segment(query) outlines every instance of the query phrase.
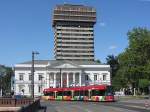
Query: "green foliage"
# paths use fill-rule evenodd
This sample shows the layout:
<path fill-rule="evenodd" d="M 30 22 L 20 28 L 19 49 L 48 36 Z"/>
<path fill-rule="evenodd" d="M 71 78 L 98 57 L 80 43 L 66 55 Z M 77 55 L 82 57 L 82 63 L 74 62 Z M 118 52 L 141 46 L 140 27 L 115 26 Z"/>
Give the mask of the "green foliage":
<path fill-rule="evenodd" d="M 113 80 L 113 85 L 115 85 L 117 87 L 124 87 L 132 85 L 132 87 L 136 87 L 136 88 L 140 87 L 144 87 L 147 83 L 148 85 L 148 81 L 150 81 L 150 32 L 148 29 L 144 28 L 135 28 L 131 31 L 129 31 L 127 35 L 128 35 L 129 45 L 125 50 L 125 51 L 117 56 L 118 60 L 119 69 L 115 72 Z M 106 60 L 109 62 L 109 61 L 110 58 Z M 112 65 L 109 63 L 108 63 L 108 64 Z M 145 80 L 146 78 L 147 80 L 147 81 Z"/>
<path fill-rule="evenodd" d="M 115 77 L 116 73 L 119 68 L 118 57 L 117 57 L 113 55 L 108 55 L 106 59 L 108 65 L 109 64 L 110 65 L 112 74 L 112 78 Z"/>
<path fill-rule="evenodd" d="M 98 58 L 96 61 L 97 63 L 101 63 L 101 62 Z"/>
<path fill-rule="evenodd" d="M 3 93 L 6 93 L 11 91 L 11 76 L 13 75 L 13 71 L 12 68 L 3 66 L 0 67 L 2 67 L 4 72 L 0 71 L 2 74 L 5 74 L 3 75 L 1 75 L 0 78 L 0 84 L 1 82 L 0 87 L 1 88 L 3 89 Z"/>
<path fill-rule="evenodd" d="M 145 88 L 149 86 L 150 85 L 150 81 L 147 79 L 139 79 L 139 88 Z"/>

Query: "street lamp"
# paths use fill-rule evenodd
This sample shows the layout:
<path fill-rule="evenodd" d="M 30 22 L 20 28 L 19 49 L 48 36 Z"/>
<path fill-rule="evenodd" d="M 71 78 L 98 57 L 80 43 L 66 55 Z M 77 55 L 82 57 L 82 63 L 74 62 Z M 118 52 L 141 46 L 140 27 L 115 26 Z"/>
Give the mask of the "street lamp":
<path fill-rule="evenodd" d="M 62 84 L 61 80 L 62 74 L 61 76 L 62 69 L 60 67 L 60 89 L 62 87 L 61 82 Z"/>
<path fill-rule="evenodd" d="M 34 68 L 34 56 L 40 54 L 38 52 L 34 51 L 32 51 L 32 67 L 31 72 L 32 80 L 31 84 L 32 88 L 32 97 L 34 100 L 34 71 L 35 73 Z"/>

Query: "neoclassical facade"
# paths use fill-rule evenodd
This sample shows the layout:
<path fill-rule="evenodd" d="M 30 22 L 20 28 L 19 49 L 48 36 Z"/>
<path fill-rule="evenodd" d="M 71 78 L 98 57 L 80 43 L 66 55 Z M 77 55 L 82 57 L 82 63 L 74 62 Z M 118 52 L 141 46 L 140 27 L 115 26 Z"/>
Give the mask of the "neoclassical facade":
<path fill-rule="evenodd" d="M 99 64 L 99 63 L 92 61 L 75 61 L 57 60 L 37 60 L 35 61 L 34 84 L 34 94 L 38 96 L 43 94 L 43 89 L 47 88 L 70 87 L 77 86 L 96 85 L 104 84 L 111 85 L 111 78 L 110 69 L 110 65 Z M 15 70 L 15 81 L 14 90 L 16 95 L 21 94 L 23 94 L 29 96 L 31 95 L 31 78 L 32 80 L 31 71 L 31 66 L 32 62 L 30 61 L 22 63 L 19 64 L 16 64 L 14 68 Z M 23 93 L 22 91 L 23 89 Z"/>

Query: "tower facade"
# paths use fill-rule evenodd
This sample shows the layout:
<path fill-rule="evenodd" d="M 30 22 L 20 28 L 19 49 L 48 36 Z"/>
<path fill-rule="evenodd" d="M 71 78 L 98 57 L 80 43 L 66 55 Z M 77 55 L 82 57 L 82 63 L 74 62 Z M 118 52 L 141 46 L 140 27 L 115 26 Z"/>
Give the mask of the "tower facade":
<path fill-rule="evenodd" d="M 96 10 L 92 7 L 85 6 L 81 5 L 77 5 L 65 4 L 63 5 L 57 5 L 54 9 L 53 18 L 54 38 L 54 53 L 56 60 L 73 60 L 90 61 L 94 61 L 94 25 L 96 22 Z"/>

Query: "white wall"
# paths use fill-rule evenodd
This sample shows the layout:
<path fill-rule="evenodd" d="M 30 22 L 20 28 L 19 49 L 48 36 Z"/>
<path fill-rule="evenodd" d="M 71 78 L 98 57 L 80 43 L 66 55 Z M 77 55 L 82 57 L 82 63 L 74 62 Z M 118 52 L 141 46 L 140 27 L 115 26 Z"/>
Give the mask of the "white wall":
<path fill-rule="evenodd" d="M 98 69 L 105 66 L 96 66 L 96 70 L 95 67 L 95 66 L 90 68 L 90 66 L 88 66 L 88 70 L 86 67 L 85 71 L 81 72 L 81 69 L 69 69 L 69 68 L 65 70 L 62 70 L 62 74 L 64 72 L 71 72 L 75 73 L 77 72 L 81 73 L 81 86 L 85 86 L 85 75 L 88 74 L 89 74 L 89 79 L 92 80 L 87 82 L 90 82 L 88 83 L 92 85 L 96 83 L 97 84 L 105 84 L 110 85 L 111 83 L 110 76 L 110 72 L 108 71 L 101 71 Z M 25 90 L 24 95 L 30 95 L 29 90 L 28 84 L 29 86 L 31 83 L 31 81 L 29 81 L 29 73 L 31 73 L 31 71 L 29 70 L 20 71 L 22 70 L 16 70 L 15 73 L 15 94 L 20 94 L 19 89 L 18 85 L 19 86 L 21 84 L 25 86 L 24 89 Z M 35 95 L 39 96 L 40 95 L 44 92 L 39 92 L 38 90 L 38 86 L 42 84 L 43 89 L 49 87 L 49 73 L 51 72 L 55 72 L 55 73 L 59 71 L 51 70 L 46 71 L 46 68 L 45 71 L 35 71 L 34 76 L 34 84 L 35 82 L 34 89 Z M 24 73 L 24 80 L 22 81 L 19 80 L 19 73 Z M 43 78 L 41 83 L 38 78 L 39 78 L 39 74 L 43 74 Z M 98 74 L 97 81 L 94 81 L 94 74 Z M 106 80 L 102 80 L 103 78 L 103 73 L 104 73 L 108 74 L 106 76 Z M 19 65 L 16 66 L 19 67 Z M 23 67 L 23 65 L 20 66 Z M 94 68 L 93 70 L 91 69 Z M 106 67 L 108 67 L 107 65 Z M 53 84 L 52 85 L 53 87 Z"/>
<path fill-rule="evenodd" d="M 15 93 L 16 95 L 21 94 L 23 94 L 19 92 L 19 87 L 18 87 L 20 84 L 25 86 L 24 88 L 25 92 L 24 90 L 24 95 L 30 95 L 29 90 L 29 86 L 27 85 L 31 85 L 31 81 L 29 79 L 29 73 L 31 73 L 31 71 L 15 71 Z M 34 76 L 34 84 L 35 82 L 34 89 L 35 95 L 40 95 L 42 94 L 38 92 L 38 86 L 40 85 L 41 87 L 41 84 L 44 89 L 46 86 L 46 71 L 35 71 Z M 19 80 L 19 73 L 23 73 L 24 74 L 23 77 L 24 80 L 22 81 Z M 39 81 L 39 74 L 43 74 L 43 78 L 42 81 Z"/>
<path fill-rule="evenodd" d="M 85 71 L 86 74 L 89 74 L 89 80 L 90 78 L 89 83 L 91 84 L 95 84 L 93 83 L 98 84 L 104 84 L 111 85 L 110 74 L 110 72 L 108 71 Z M 99 74 L 97 76 L 97 81 L 94 81 L 94 76 L 95 74 Z M 107 74 L 106 75 L 106 80 L 103 80 L 103 73 Z M 90 80 L 91 80 L 91 81 L 90 82 Z"/>

